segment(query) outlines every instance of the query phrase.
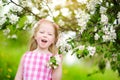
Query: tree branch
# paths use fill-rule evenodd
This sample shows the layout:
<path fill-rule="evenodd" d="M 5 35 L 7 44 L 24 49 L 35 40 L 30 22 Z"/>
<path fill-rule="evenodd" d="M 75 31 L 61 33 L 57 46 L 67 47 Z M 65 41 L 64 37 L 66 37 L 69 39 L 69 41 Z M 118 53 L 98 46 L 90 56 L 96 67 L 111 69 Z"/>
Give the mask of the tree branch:
<path fill-rule="evenodd" d="M 10 0 L 11 2 L 17 6 L 21 7 L 22 8 L 26 11 L 33 14 L 35 17 L 41 19 L 41 17 L 40 17 L 32 12 L 32 11 L 16 3 L 12 0 Z"/>

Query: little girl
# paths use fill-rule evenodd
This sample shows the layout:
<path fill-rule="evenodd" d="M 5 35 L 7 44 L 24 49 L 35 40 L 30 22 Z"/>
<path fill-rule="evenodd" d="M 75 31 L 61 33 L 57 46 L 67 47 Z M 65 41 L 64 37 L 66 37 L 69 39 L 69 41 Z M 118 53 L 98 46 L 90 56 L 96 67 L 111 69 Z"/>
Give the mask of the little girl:
<path fill-rule="evenodd" d="M 61 80 L 62 74 L 62 62 L 60 62 L 60 63 L 56 69 L 50 68 L 46 65 L 48 61 L 49 61 L 51 56 L 55 55 L 59 55 L 57 54 L 57 50 L 56 46 L 55 46 L 58 39 L 58 29 L 59 27 L 54 23 L 44 19 L 42 19 L 35 25 L 33 35 L 31 40 L 30 51 L 27 52 L 22 56 L 17 73 L 15 77 L 15 80 Z"/>

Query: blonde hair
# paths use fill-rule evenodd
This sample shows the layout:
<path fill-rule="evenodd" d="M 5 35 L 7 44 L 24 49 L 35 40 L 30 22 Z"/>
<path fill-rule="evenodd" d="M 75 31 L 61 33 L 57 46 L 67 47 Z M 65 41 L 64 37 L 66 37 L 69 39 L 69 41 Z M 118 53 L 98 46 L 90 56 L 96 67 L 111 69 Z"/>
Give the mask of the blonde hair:
<path fill-rule="evenodd" d="M 56 54 L 58 50 L 56 46 L 56 41 L 57 43 L 59 33 L 58 32 L 59 26 L 56 24 L 50 21 L 43 19 L 42 19 L 38 21 L 34 27 L 33 32 L 33 34 L 31 38 L 30 47 L 30 51 L 32 51 L 36 49 L 38 45 L 36 39 L 35 41 L 35 36 L 39 29 L 41 24 L 46 24 L 44 23 L 50 24 L 54 27 L 55 35 L 55 42 L 48 47 L 50 48 L 48 48 L 51 53 Z"/>

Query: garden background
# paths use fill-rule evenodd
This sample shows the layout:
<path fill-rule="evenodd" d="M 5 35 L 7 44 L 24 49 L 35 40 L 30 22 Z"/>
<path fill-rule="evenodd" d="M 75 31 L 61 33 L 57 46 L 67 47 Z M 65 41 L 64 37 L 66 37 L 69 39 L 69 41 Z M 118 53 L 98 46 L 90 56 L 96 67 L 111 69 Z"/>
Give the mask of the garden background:
<path fill-rule="evenodd" d="M 60 26 L 60 38 L 57 44 L 57 48 L 58 47 L 60 51 L 59 52 L 63 53 L 64 57 L 63 62 L 63 75 L 62 80 L 119 80 L 120 78 L 120 0 L 1 0 L 0 3 L 0 79 L 3 80 L 14 80 L 15 75 L 18 67 L 21 56 L 28 50 L 29 50 L 29 44 L 31 32 L 34 25 L 39 19 L 44 18 L 45 18 L 52 21 L 56 23 Z"/>

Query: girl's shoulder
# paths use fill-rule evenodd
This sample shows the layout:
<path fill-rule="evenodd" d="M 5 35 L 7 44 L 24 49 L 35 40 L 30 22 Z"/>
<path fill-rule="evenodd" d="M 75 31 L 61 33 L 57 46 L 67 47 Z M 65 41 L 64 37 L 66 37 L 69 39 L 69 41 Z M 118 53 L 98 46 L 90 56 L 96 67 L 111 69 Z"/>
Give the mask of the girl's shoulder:
<path fill-rule="evenodd" d="M 23 57 L 28 56 L 26 55 L 30 55 L 34 52 L 32 51 L 26 51 L 23 55 Z"/>
<path fill-rule="evenodd" d="M 34 51 L 26 51 L 25 54 L 30 54 Z"/>
<path fill-rule="evenodd" d="M 34 52 L 31 51 L 27 51 L 22 55 L 21 59 L 21 63 L 23 63 L 24 59 L 29 56 Z"/>

